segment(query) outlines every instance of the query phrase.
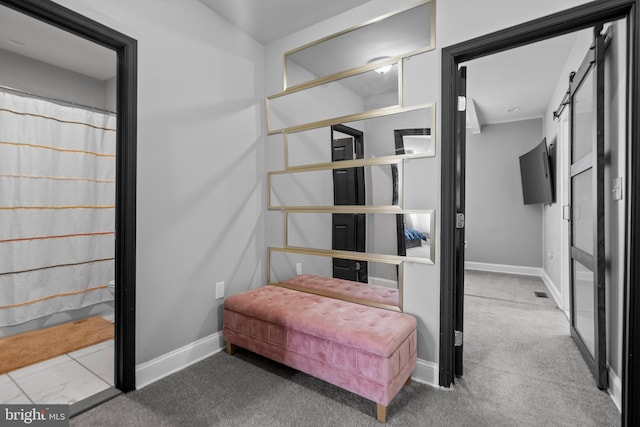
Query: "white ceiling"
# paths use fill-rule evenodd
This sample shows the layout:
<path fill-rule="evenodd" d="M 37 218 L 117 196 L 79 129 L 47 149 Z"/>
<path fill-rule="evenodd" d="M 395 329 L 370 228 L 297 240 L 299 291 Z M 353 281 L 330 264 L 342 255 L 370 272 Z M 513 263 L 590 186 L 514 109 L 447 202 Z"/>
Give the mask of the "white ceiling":
<path fill-rule="evenodd" d="M 243 30 L 261 43 L 265 44 L 332 17 L 369 1 L 368 0 L 257 0 L 199 0 L 199 1 Z"/>
<path fill-rule="evenodd" d="M 4 6 L 0 6 L 0 48 L 23 56 L 38 60 L 103 81 L 116 76 L 116 53 L 111 50 L 17 12 Z"/>
<path fill-rule="evenodd" d="M 467 96 L 474 100 L 481 125 L 542 117 L 549 103 L 561 101 L 550 99 L 558 81 L 566 81 L 568 86 L 568 76 L 561 75 L 568 56 L 577 36 L 577 32 L 477 59 L 463 64 L 467 66 Z M 518 111 L 506 111 L 517 107 Z"/>

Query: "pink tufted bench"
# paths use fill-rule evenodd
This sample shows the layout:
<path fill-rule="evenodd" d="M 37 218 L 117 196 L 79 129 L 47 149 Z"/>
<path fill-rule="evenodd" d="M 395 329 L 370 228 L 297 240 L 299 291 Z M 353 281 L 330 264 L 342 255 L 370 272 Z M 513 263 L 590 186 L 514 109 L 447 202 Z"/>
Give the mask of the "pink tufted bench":
<path fill-rule="evenodd" d="M 321 379 L 376 402 L 378 420 L 385 423 L 387 406 L 405 383 L 410 381 L 411 374 L 416 365 L 416 319 L 410 315 L 358 304 L 277 286 L 266 286 L 228 297 L 224 303 L 224 337 L 227 342 L 227 353 L 232 354 L 234 345 L 241 347 Z"/>
<path fill-rule="evenodd" d="M 312 293 L 320 293 L 324 295 L 353 302 L 366 301 L 382 308 L 397 309 L 399 306 L 399 293 L 398 289 L 366 284 L 345 280 L 308 274 L 304 274 L 282 281 L 276 285 Z"/>

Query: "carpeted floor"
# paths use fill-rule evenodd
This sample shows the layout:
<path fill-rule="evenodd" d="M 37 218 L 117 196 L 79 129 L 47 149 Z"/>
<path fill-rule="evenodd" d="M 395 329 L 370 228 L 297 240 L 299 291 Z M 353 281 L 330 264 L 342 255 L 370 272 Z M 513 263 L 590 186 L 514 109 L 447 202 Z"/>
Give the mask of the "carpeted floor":
<path fill-rule="evenodd" d="M 534 290 L 545 290 L 542 282 L 527 278 L 470 272 L 466 279 L 468 295 L 465 300 L 465 375 L 450 389 L 440 389 L 414 382 L 404 387 L 388 407 L 388 426 L 537 426 L 541 425 L 594 426 L 619 425 L 619 414 L 607 393 L 598 390 L 568 333 L 567 321 L 551 300 L 543 300 L 527 295 Z M 122 395 L 72 419 L 71 426 L 377 426 L 374 404 L 360 397 L 276 363 L 240 349 L 233 357 L 220 353 L 138 391 Z"/>
<path fill-rule="evenodd" d="M 467 387 L 487 413 L 496 415 L 502 424 L 535 425 L 619 425 L 619 413 L 607 392 L 598 390 L 591 374 L 570 335 L 568 320 L 551 298 L 537 298 L 533 291 L 547 292 L 546 288 L 539 278 L 468 271 L 465 276 L 465 346 L 464 350 L 465 374 L 461 383 Z"/>

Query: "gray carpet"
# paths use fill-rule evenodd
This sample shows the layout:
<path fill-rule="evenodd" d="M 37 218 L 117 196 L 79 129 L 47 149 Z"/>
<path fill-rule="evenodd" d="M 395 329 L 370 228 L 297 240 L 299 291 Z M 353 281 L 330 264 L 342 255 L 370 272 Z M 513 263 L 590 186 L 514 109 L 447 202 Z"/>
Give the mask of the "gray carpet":
<path fill-rule="evenodd" d="M 551 298 L 537 298 L 533 291 L 547 292 L 546 288 L 540 278 L 468 271 L 465 276 L 465 375 L 460 383 L 464 384 L 488 413 L 499 414 L 500 424 L 509 424 L 509 420 L 520 425 L 619 425 L 620 414 L 607 392 L 598 390 L 591 374 L 570 335 L 568 320 Z"/>
<path fill-rule="evenodd" d="M 465 374 L 452 389 L 439 389 L 414 382 L 404 387 L 389 406 L 387 426 L 530 426 L 546 425 L 595 426 L 619 425 L 619 414 L 609 396 L 595 387 L 588 370 L 568 334 L 568 326 L 563 314 L 555 308 L 552 301 L 531 297 L 532 290 L 545 290 L 541 282 L 526 278 L 471 272 L 467 277 L 467 292 L 478 296 L 468 295 L 465 299 Z M 375 404 L 358 396 L 286 367 L 240 349 L 233 357 L 220 353 L 138 391 L 120 396 L 72 419 L 71 426 L 376 426 Z"/>

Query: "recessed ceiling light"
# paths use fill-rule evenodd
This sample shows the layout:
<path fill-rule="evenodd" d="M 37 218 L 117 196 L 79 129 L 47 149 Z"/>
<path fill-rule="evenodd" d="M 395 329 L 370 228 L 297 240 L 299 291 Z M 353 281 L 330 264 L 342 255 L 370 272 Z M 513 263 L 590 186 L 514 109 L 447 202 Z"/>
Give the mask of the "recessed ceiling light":
<path fill-rule="evenodd" d="M 510 107 L 505 110 L 505 111 L 509 113 L 517 112 L 520 111 L 520 107 Z"/>
<path fill-rule="evenodd" d="M 389 65 L 384 65 L 375 69 L 376 72 L 382 74 L 386 73 L 391 69 L 393 64 L 387 64 Z M 368 65 L 375 62 L 379 62 L 391 58 L 388 56 L 383 56 L 381 57 L 375 57 L 368 61 Z"/>
<path fill-rule="evenodd" d="M 376 72 L 382 74 L 387 73 L 392 67 L 392 65 L 390 64 L 375 69 Z"/>

